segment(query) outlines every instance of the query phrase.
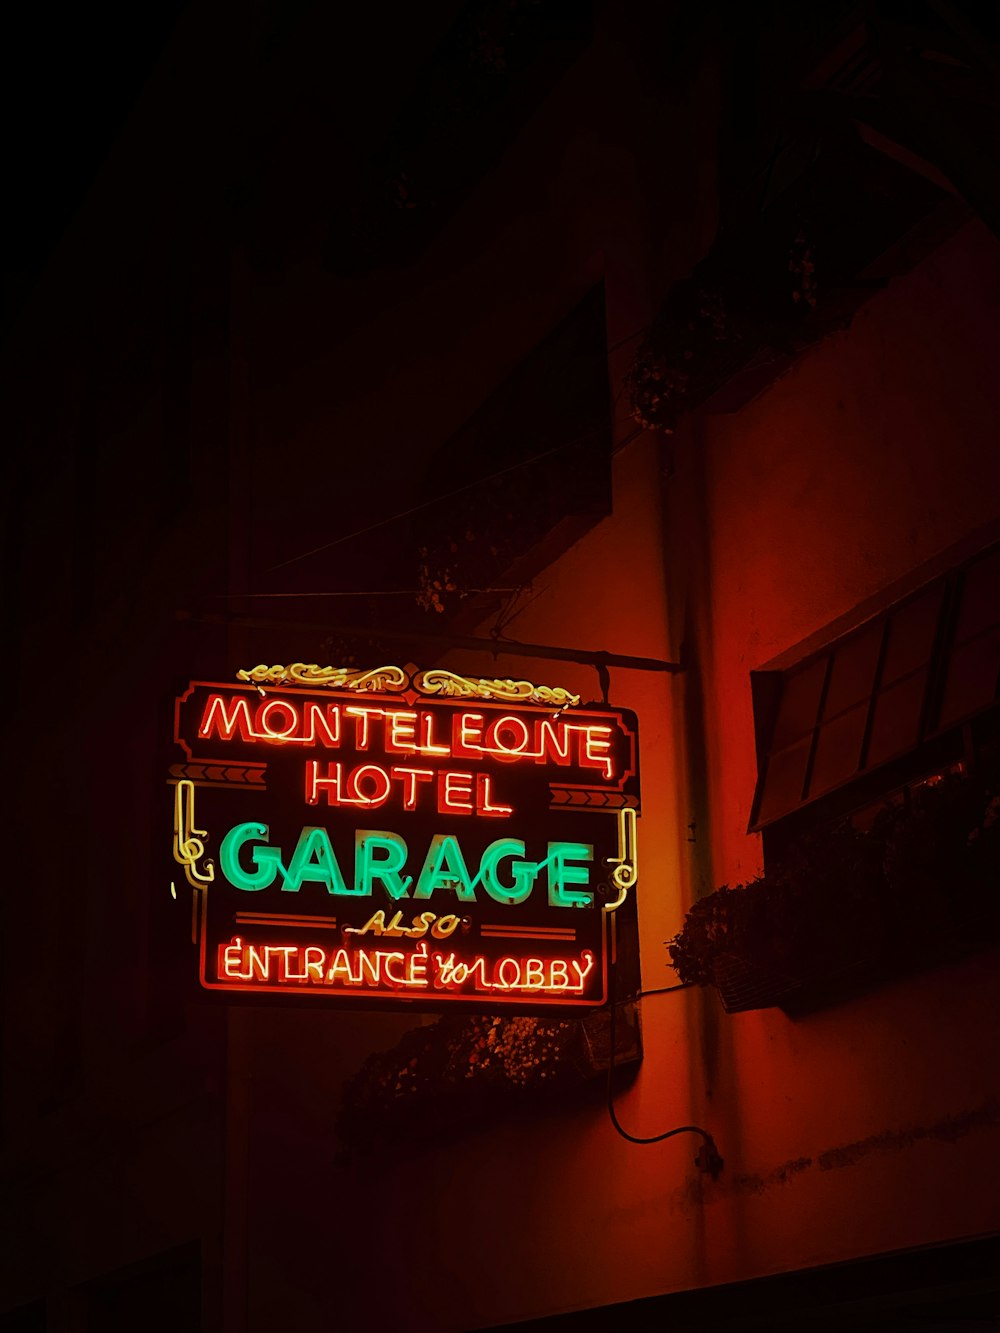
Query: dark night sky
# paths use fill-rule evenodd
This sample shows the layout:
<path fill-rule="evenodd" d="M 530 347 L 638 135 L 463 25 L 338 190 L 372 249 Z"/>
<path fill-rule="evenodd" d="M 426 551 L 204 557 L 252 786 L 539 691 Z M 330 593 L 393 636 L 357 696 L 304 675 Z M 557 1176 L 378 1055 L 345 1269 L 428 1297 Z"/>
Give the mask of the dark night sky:
<path fill-rule="evenodd" d="M 102 0 L 94 5 L 68 0 L 55 4 L 23 0 L 5 9 L 0 47 L 0 85 L 3 98 L 4 150 L 4 203 L 2 211 L 2 333 L 6 333 L 46 260 L 78 208 L 184 7 L 182 0 Z"/>

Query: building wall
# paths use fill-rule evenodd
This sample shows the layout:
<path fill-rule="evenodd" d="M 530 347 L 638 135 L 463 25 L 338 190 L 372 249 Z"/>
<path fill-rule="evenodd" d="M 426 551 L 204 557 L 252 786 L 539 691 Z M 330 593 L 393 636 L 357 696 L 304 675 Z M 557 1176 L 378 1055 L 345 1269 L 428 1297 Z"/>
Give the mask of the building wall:
<path fill-rule="evenodd" d="M 574 1100 L 479 1128 L 443 1126 L 442 1141 L 344 1161 L 333 1128 L 343 1086 L 371 1051 L 389 1050 L 418 1016 L 183 1004 L 150 946 L 151 914 L 178 927 L 168 905 L 159 737 L 176 677 L 227 675 L 254 660 L 288 661 L 299 654 L 291 632 L 220 629 L 177 620 L 196 601 L 261 610 L 247 594 L 282 560 L 406 506 L 418 460 L 451 433 L 597 279 L 604 277 L 612 390 L 619 391 L 635 339 L 669 284 L 705 251 L 716 221 L 713 175 L 718 75 L 710 49 L 692 56 L 683 79 L 651 39 L 642 7 L 601 13 L 595 42 L 415 265 L 364 280 L 336 279 L 321 268 L 310 211 L 316 200 L 290 195 L 278 228 L 296 241 L 276 272 L 235 244 L 219 174 L 236 173 L 242 130 L 240 107 L 262 123 L 283 110 L 274 142 L 297 142 L 305 171 L 316 117 L 287 99 L 290 73 L 249 74 L 245 34 L 230 47 L 224 14 L 194 20 L 195 105 L 172 119 L 146 107 L 116 153 L 50 274 L 15 354 L 16 408 L 27 457 L 18 473 L 22 696 L 14 748 L 27 755 L 17 809 L 28 848 L 50 848 L 45 858 L 22 855 L 19 883 L 41 886 L 6 903 L 4 1305 L 47 1297 L 52 1328 L 80 1327 L 88 1283 L 190 1241 L 201 1247 L 205 1328 L 460 1331 L 997 1231 L 997 1203 L 986 1186 L 998 1149 L 996 1088 L 986 1017 L 997 1010 L 996 953 L 941 967 L 796 1020 L 775 1009 L 726 1016 L 712 991 L 653 993 L 640 1002 L 644 1061 L 618 1100 L 620 1123 L 639 1138 L 692 1122 L 710 1130 L 726 1167 L 716 1182 L 695 1168 L 697 1138 L 637 1146 L 618 1135 L 598 1078 Z M 804 356 L 774 386 L 729 416 L 702 411 L 669 438 L 637 433 L 620 396 L 615 421 L 614 512 L 537 577 L 507 633 L 523 640 L 683 662 L 678 674 L 612 669 L 609 699 L 638 713 L 642 749 L 639 925 L 643 987 L 653 992 L 674 982 L 665 944 L 703 893 L 752 877 L 762 864 L 759 837 L 745 833 L 756 774 L 749 675 L 998 518 L 995 378 L 1000 247 L 973 222 Z M 601 695 L 591 666 L 453 652 L 455 670 L 501 672 Z M 272 591 L 316 592 L 333 579 L 362 580 L 347 550 L 290 568 Z M 63 713 L 32 710 L 39 682 L 66 675 Z M 37 796 L 59 756 L 60 838 Z M 58 947 L 30 957 L 9 940 L 58 938 Z"/>
<path fill-rule="evenodd" d="M 639 1138 L 692 1122 L 713 1132 L 727 1165 L 716 1183 L 696 1170 L 692 1135 L 642 1147 L 620 1138 L 607 1116 L 600 1080 L 576 1107 L 445 1138 L 443 1146 L 407 1150 L 318 1177 L 345 1206 L 328 1231 L 303 1214 L 299 1231 L 282 1219 L 284 1278 L 318 1269 L 331 1243 L 352 1277 L 339 1299 L 363 1327 L 472 1328 L 985 1234 L 997 1229 L 996 1199 L 980 1186 L 998 1150 L 997 1087 L 984 1052 L 998 986 L 995 951 L 924 972 L 795 1020 L 777 1009 L 726 1015 L 712 990 L 653 995 L 641 1002 L 644 1064 L 617 1107 L 622 1125 Z M 686 662 L 679 676 L 613 669 L 610 698 L 640 716 L 643 782 L 639 907 L 644 989 L 670 984 L 665 945 L 693 899 L 723 883 L 745 881 L 761 868 L 760 837 L 745 833 L 756 775 L 749 673 L 849 613 L 995 519 L 996 468 L 988 427 L 997 409 L 981 352 L 993 336 L 990 294 L 1000 247 L 974 224 L 865 306 L 850 327 L 804 357 L 786 377 L 737 414 L 693 419 L 672 442 L 646 435 L 621 448 L 615 466 L 615 512 L 534 582 L 531 601 L 506 630 L 524 641 L 619 651 Z M 264 1222 L 251 1243 L 251 1302 L 263 1321 L 307 1296 L 274 1284 L 266 1258 L 273 1236 Z M 592 668 L 504 657 L 497 669 L 579 689 L 586 699 L 601 694 Z M 279 1148 L 264 1121 L 257 1128 L 263 1161 Z M 371 1246 L 390 1218 L 399 1219 L 396 1244 Z M 481 671 L 480 659 L 455 652 L 454 668 Z"/>

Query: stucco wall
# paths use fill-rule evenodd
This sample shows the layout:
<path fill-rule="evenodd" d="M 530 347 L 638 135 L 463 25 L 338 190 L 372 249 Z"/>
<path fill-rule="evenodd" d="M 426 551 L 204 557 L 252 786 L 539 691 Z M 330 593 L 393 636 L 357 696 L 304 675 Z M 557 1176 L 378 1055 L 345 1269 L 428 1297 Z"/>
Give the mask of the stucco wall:
<path fill-rule="evenodd" d="M 411 1021 L 403 1015 L 188 1011 L 190 1043 L 132 1049 L 144 1028 L 146 921 L 161 823 L 162 774 L 152 757 L 167 678 L 221 660 L 242 666 L 260 639 L 207 637 L 172 620 L 190 597 L 244 594 L 250 565 L 305 551 L 354 522 L 407 505 L 405 484 L 350 491 L 405 442 L 417 453 L 451 433 L 600 274 L 607 278 L 613 389 L 667 281 L 689 269 L 712 236 L 712 87 L 667 90 L 656 46 L 609 13 L 592 49 L 414 268 L 353 286 L 320 273 L 305 240 L 281 277 L 230 270 L 222 219 L 195 226 L 191 467 L 174 513 L 162 522 L 134 459 L 154 446 L 164 471 L 174 458 L 155 403 L 100 434 L 91 472 L 69 420 L 27 435 L 39 458 L 23 550 L 22 597 L 40 612 L 24 644 L 31 674 L 62 662 L 70 636 L 81 752 L 114 728 L 131 739 L 73 781 L 71 830 L 88 853 L 78 880 L 52 854 L 38 892 L 22 895 L 14 925 L 32 939 L 85 918 L 80 944 L 69 938 L 82 1003 L 70 1016 L 86 1078 L 61 1110 L 39 1106 L 60 1071 L 57 1032 L 70 1006 L 47 996 L 59 960 L 17 954 L 5 1050 L 15 1074 L 7 1095 L 11 1249 L 6 1274 L 13 1300 L 76 1283 L 191 1237 L 203 1241 L 207 1311 L 225 1329 L 317 1328 L 446 1333 L 996 1230 L 1000 1094 L 987 1042 L 1000 986 L 993 954 L 927 973 L 796 1021 L 775 1010 L 725 1016 L 714 993 L 686 989 L 642 1000 L 644 1063 L 617 1108 L 623 1125 L 638 1137 L 694 1122 L 713 1132 L 727 1165 L 715 1183 L 694 1168 L 695 1137 L 639 1147 L 614 1132 L 598 1081 L 572 1104 L 347 1165 L 337 1162 L 334 1124 L 340 1091 L 369 1051 L 389 1048 Z M 737 414 L 696 416 L 670 440 L 636 436 L 619 402 L 613 512 L 537 580 L 507 632 L 522 640 L 684 661 L 679 675 L 612 669 L 610 701 L 638 712 L 642 753 L 639 914 L 644 987 L 671 984 L 666 946 L 694 898 L 760 868 L 760 840 L 745 833 L 755 778 L 749 673 L 998 516 L 1000 383 L 995 375 L 1000 248 L 984 227 L 972 223 Z M 19 415 L 72 389 L 81 346 L 109 376 L 94 392 L 119 407 L 118 359 L 150 315 L 130 280 L 125 250 L 158 271 L 171 237 L 147 238 L 146 216 L 180 179 L 199 217 L 206 164 L 137 193 L 121 187 L 146 152 L 141 122 L 109 173 L 130 203 L 104 241 L 100 201 L 53 270 L 24 357 L 35 369 Z M 502 656 L 495 670 L 600 695 L 593 668 Z M 131 791 L 129 831 L 113 864 L 107 863 L 102 788 Z M 71 580 L 87 535 L 98 604 L 80 606 Z M 64 449 L 80 462 L 94 507 L 82 515 Z M 30 790 L 22 802 L 36 839 L 52 835 Z M 42 783 L 49 751 L 38 739 L 25 781 Z M 291 590 L 340 572 L 340 553 Z M 455 654 L 449 664 L 479 675 L 486 658 Z M 295 656 L 290 636 L 274 636 L 271 661 Z M 270 485 L 275 457 L 295 484 Z M 664 126 L 685 128 L 664 148 Z"/>

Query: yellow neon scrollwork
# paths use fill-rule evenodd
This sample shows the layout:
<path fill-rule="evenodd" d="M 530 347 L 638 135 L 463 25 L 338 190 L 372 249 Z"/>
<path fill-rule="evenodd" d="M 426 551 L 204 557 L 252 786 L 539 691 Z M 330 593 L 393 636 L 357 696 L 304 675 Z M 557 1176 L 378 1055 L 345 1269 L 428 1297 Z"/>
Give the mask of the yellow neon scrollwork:
<path fill-rule="evenodd" d="M 431 669 L 419 673 L 414 679 L 414 686 L 424 694 L 458 698 L 476 698 L 514 703 L 530 703 L 566 707 L 578 704 L 581 697 L 561 687 L 534 684 L 526 680 L 473 678 L 464 677 L 443 669 Z"/>
<path fill-rule="evenodd" d="M 407 673 L 397 666 L 388 665 L 366 670 L 294 662 L 287 665 L 268 666 L 263 664 L 247 669 L 239 669 L 236 674 L 239 680 L 255 684 L 318 686 L 344 690 L 398 692 L 406 688 L 408 681 Z"/>
<path fill-rule="evenodd" d="M 268 685 L 315 687 L 360 691 L 403 692 L 411 685 L 411 680 L 407 671 L 397 666 L 387 665 L 367 670 L 295 662 L 287 665 L 259 665 L 238 670 L 236 674 L 238 680 L 262 687 Z M 432 669 L 416 673 L 412 679 L 412 686 L 421 693 L 449 698 L 472 698 L 566 708 L 579 704 L 580 696 L 562 687 L 535 684 L 526 680 L 475 678 L 464 677 L 443 669 Z"/>
<path fill-rule="evenodd" d="M 214 866 L 210 863 L 206 864 L 204 871 L 199 870 L 198 863 L 205 854 L 205 845 L 203 839 L 207 837 L 207 831 L 196 828 L 194 822 L 194 783 L 189 779 L 181 779 L 176 783 L 175 792 L 173 853 L 176 861 L 182 865 L 188 882 L 196 889 L 203 887 L 214 880 Z"/>
<path fill-rule="evenodd" d="M 618 820 L 618 856 L 609 860 L 611 871 L 611 882 L 620 893 L 616 901 L 605 904 L 604 911 L 611 912 L 616 910 L 624 903 L 628 890 L 635 887 L 638 878 L 637 863 L 637 834 L 636 809 L 629 807 L 625 807 L 617 812 Z"/>

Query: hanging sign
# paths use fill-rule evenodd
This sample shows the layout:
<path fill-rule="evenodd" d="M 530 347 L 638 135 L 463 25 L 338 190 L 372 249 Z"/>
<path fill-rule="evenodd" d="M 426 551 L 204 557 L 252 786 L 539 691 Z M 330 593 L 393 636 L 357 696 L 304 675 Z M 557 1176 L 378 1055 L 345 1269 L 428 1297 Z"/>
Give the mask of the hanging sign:
<path fill-rule="evenodd" d="M 598 1006 L 606 1000 L 610 920 L 636 882 L 636 820 L 639 802 L 637 731 L 634 713 L 606 707 L 582 707 L 570 692 L 525 681 L 469 679 L 443 670 L 385 667 L 367 672 L 295 664 L 240 671 L 237 685 L 193 681 L 175 701 L 174 856 L 193 892 L 193 924 L 201 987 L 235 997 L 255 995 L 376 1004 L 408 1002 L 432 1010 L 462 1006 L 480 1009 Z"/>

